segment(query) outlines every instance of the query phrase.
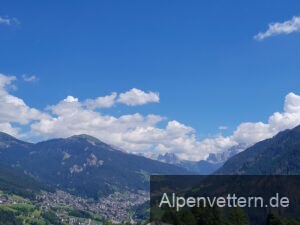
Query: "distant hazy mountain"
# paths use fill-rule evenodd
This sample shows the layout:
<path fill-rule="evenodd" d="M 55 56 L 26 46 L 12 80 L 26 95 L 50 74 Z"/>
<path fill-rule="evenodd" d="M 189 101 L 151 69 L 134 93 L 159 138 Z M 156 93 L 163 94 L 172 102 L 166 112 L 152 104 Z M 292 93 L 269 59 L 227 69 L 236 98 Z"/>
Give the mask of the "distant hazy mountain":
<path fill-rule="evenodd" d="M 157 160 L 166 163 L 178 166 L 201 175 L 206 175 L 214 173 L 217 170 L 229 159 L 233 156 L 239 153 L 245 149 L 245 145 L 239 145 L 233 146 L 233 147 L 220 153 L 210 153 L 207 159 L 205 160 L 196 161 L 180 160 L 175 153 L 167 153 L 158 155 Z"/>
<path fill-rule="evenodd" d="M 73 136 L 65 139 L 55 139 L 35 144 L 27 143 L 16 139 L 4 133 L 0 133 L 0 164 L 12 167 L 21 172 L 25 172 L 30 175 L 48 183 L 55 185 L 72 193 L 95 197 L 108 194 L 118 190 L 120 191 L 144 189 L 145 190 L 149 188 L 149 178 L 150 174 L 176 174 L 180 175 L 185 174 L 190 174 L 187 170 L 173 165 L 163 163 L 140 156 L 125 153 L 114 148 L 90 136 L 84 135 Z"/>
<path fill-rule="evenodd" d="M 273 138 L 262 141 L 256 144 L 242 152 L 234 156 L 225 163 L 224 166 L 217 171 L 216 174 L 249 174 L 258 175 L 262 174 L 269 175 L 267 174 L 293 175 L 300 174 L 300 126 L 298 126 L 293 129 L 284 131 L 279 133 L 275 136 Z"/>
<path fill-rule="evenodd" d="M 207 157 L 207 161 L 214 163 L 223 163 L 225 162 L 233 156 L 241 152 L 246 149 L 246 146 L 241 144 L 234 146 L 225 151 L 224 151 L 220 153 L 210 153 L 208 159 Z"/>
<path fill-rule="evenodd" d="M 162 154 L 158 155 L 157 159 L 158 161 L 170 164 L 180 164 L 181 162 L 181 161 L 177 156 L 175 153 L 164 153 L 166 154 Z"/>
<path fill-rule="evenodd" d="M 195 161 L 181 160 L 173 153 L 165 153 L 167 154 L 157 156 L 157 160 L 158 160 L 162 162 L 178 166 L 183 168 L 189 171 L 194 172 L 201 175 L 206 175 L 210 174 L 214 172 L 218 169 L 223 165 L 223 162 L 222 161 L 218 162 L 212 162 L 205 160 Z"/>

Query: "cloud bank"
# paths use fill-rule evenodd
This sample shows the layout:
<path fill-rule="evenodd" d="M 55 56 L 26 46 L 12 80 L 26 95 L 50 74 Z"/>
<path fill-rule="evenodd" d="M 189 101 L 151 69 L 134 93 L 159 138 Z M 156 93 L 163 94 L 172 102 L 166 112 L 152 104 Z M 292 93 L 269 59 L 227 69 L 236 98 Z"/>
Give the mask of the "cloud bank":
<path fill-rule="evenodd" d="M 300 30 L 300 17 L 294 16 L 292 19 L 281 23 L 279 22 L 269 24 L 268 29 L 264 32 L 260 32 L 256 35 L 254 37 L 255 40 L 257 40 L 261 41 L 272 36 L 283 34 L 290 34 L 294 32 L 296 32 Z"/>
<path fill-rule="evenodd" d="M 66 137 L 77 134 L 88 134 L 94 136 L 107 143 L 118 147 L 131 153 L 142 154 L 150 157 L 154 154 L 158 154 L 170 152 L 175 153 L 182 159 L 193 160 L 207 159 L 209 153 L 217 153 L 239 144 L 249 146 L 257 142 L 271 137 L 280 131 L 297 126 L 300 122 L 300 96 L 290 93 L 286 95 L 284 105 L 283 111 L 271 114 L 267 122 L 249 122 L 241 123 L 234 131 L 231 135 L 223 136 L 221 133 L 213 138 L 208 138 L 201 140 L 196 137 L 196 130 L 192 127 L 175 120 L 168 120 L 164 116 L 152 114 L 143 115 L 139 113 L 125 114 L 117 117 L 109 114 L 105 114 L 100 110 L 104 108 L 117 107 L 118 104 L 124 104 L 130 107 L 154 102 L 159 103 L 159 94 L 155 92 L 147 92 L 134 88 L 128 91 L 120 94 L 113 92 L 106 96 L 101 96 L 94 99 L 81 100 L 71 95 L 53 105 L 49 105 L 44 109 L 36 109 L 27 105 L 21 98 L 15 96 L 9 91 L 9 87 L 16 81 L 16 77 L 0 74 L 0 131 L 6 132 L 15 136 L 30 139 L 42 139 L 60 137 Z M 221 126 L 220 130 L 226 129 L 226 126 Z M 162 126 L 161 121 L 164 121 L 166 125 Z"/>

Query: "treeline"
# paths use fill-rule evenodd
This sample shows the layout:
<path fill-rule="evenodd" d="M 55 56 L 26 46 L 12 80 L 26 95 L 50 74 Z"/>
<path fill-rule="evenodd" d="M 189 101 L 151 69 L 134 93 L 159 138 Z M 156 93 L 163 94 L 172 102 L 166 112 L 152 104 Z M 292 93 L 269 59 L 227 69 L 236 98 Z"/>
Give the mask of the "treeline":
<path fill-rule="evenodd" d="M 161 221 L 168 224 L 177 225 L 249 225 L 251 224 L 247 216 L 241 208 L 232 208 L 226 216 L 219 208 L 215 207 L 216 208 L 197 208 L 182 210 L 178 212 L 170 208 L 165 211 L 161 219 Z M 266 219 L 265 225 L 300 225 L 300 222 L 293 220 L 279 217 L 273 214 L 269 214 Z"/>

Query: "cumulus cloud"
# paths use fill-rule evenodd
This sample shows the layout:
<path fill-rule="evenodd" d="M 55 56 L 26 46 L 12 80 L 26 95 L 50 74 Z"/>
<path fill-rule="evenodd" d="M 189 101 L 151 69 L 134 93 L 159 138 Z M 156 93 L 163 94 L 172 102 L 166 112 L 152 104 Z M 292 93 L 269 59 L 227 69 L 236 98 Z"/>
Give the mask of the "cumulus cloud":
<path fill-rule="evenodd" d="M 19 132 L 19 128 L 17 127 L 12 127 L 12 125 L 8 122 L 3 122 L 5 123 L 0 123 L 0 131 L 15 136 L 20 136 Z"/>
<path fill-rule="evenodd" d="M 22 99 L 12 95 L 11 94 L 7 92 L 6 87 L 8 87 L 12 82 L 16 80 L 16 77 L 12 76 L 6 76 L 2 74 L 0 74 L 0 123 L 3 122 L 9 122 L 14 123 L 27 124 L 31 121 L 33 120 L 37 120 L 48 117 L 47 115 L 34 108 L 28 107 Z"/>
<path fill-rule="evenodd" d="M 227 136 L 219 135 L 213 138 L 207 138 L 203 140 L 197 140 L 193 133 L 193 129 L 187 130 L 179 135 L 174 142 L 170 141 L 165 142 L 162 140 L 160 145 L 157 145 L 156 150 L 163 153 L 168 152 L 174 152 L 179 156 L 184 159 L 197 160 L 202 159 L 206 159 L 209 153 L 215 153 L 222 152 L 234 146 L 240 145 L 241 146 L 248 147 L 258 142 L 272 137 L 281 131 L 293 128 L 300 124 L 300 96 L 293 93 L 286 94 L 283 112 L 276 112 L 271 115 L 270 116 L 267 122 L 245 122 L 240 124 L 231 135 Z M 179 137 L 185 137 L 184 140 Z M 181 140 L 180 143 L 176 141 Z M 182 132 L 185 129 L 181 129 Z"/>
<path fill-rule="evenodd" d="M 253 144 L 261 140 L 271 137 L 274 133 L 273 131 L 272 133 L 269 124 L 266 124 L 262 122 L 250 123 L 252 122 L 247 122 L 239 125 L 230 138 L 233 140 L 237 143 L 245 144 L 246 146 L 249 145 Z"/>
<path fill-rule="evenodd" d="M 158 93 L 150 92 L 147 93 L 143 91 L 136 88 L 132 88 L 131 90 L 124 93 L 120 93 L 119 95 L 115 92 L 113 92 L 109 95 L 103 96 L 98 97 L 94 99 L 87 99 L 81 103 L 80 104 L 81 106 L 86 107 L 92 110 L 102 108 L 110 108 L 117 104 L 117 103 L 122 104 L 126 104 L 124 105 L 131 106 L 142 105 L 154 102 L 159 102 L 159 95 Z M 74 98 L 73 96 L 67 96 L 67 97 L 64 101 L 70 102 L 77 101 L 78 103 L 78 98 Z"/>
<path fill-rule="evenodd" d="M 272 36 L 283 34 L 290 34 L 294 32 L 296 32 L 300 30 L 300 17 L 294 16 L 292 19 L 281 23 L 279 22 L 269 24 L 268 29 L 264 32 L 260 32 L 256 35 L 254 37 L 255 40 L 259 40 L 260 41 Z"/>
<path fill-rule="evenodd" d="M 247 144 L 245 145 L 248 146 L 265 139 L 270 138 L 279 132 L 284 130 L 293 128 L 300 124 L 300 96 L 293 93 L 290 93 L 285 97 L 284 108 L 283 112 L 276 112 L 272 114 L 269 118 L 267 123 L 261 122 L 253 122 L 255 123 L 248 122 L 240 124 L 234 132 L 230 138 L 237 143 Z"/>
<path fill-rule="evenodd" d="M 77 97 L 69 96 L 55 105 L 48 106 L 46 110 L 51 114 L 51 118 L 44 118 L 31 124 L 31 129 L 32 135 L 39 136 L 44 138 L 63 137 L 67 137 L 76 134 L 81 134 L 83 133 L 95 136 L 103 141 L 118 147 L 132 153 L 143 154 L 151 154 L 156 151 L 160 153 L 159 149 L 167 149 L 180 154 L 184 153 L 184 158 L 189 158 L 186 156 L 193 155 L 199 157 L 198 144 L 194 134 L 194 129 L 177 121 L 167 121 L 166 127 L 159 127 L 158 124 L 166 119 L 159 115 L 150 114 L 146 115 L 142 115 L 138 113 L 124 115 L 117 117 L 110 115 L 103 115 L 100 111 L 95 111 L 93 107 L 87 106 L 86 102 L 93 104 L 98 99 L 94 100 L 80 102 Z M 116 94 L 111 95 L 115 98 Z"/>
<path fill-rule="evenodd" d="M 66 137 L 71 135 L 84 133 L 92 135 L 102 139 L 102 140 L 114 145 L 121 147 L 126 147 L 134 144 L 123 143 L 123 138 L 125 134 L 141 128 L 153 126 L 163 119 L 163 118 L 157 115 L 152 115 L 142 116 L 140 113 L 119 116 L 121 117 L 116 117 L 108 115 L 103 115 L 99 112 L 87 107 L 82 103 L 78 101 L 74 101 L 76 98 L 68 96 L 69 101 L 64 100 L 55 105 L 49 106 L 46 108 L 52 115 L 52 117 L 43 119 L 36 123 L 32 124 L 32 131 L 39 135 L 50 137 Z"/>
<path fill-rule="evenodd" d="M 28 124 L 33 121 L 48 117 L 48 115 L 34 108 L 27 106 L 23 100 L 17 97 L 10 94 L 7 90 L 17 78 L 14 76 L 7 76 L 0 73 L 0 129 L 11 134 L 16 135 L 18 134 L 18 128 L 12 126 L 12 123 L 16 123 L 22 125 Z"/>
<path fill-rule="evenodd" d="M 124 93 L 121 93 L 117 101 L 120 103 L 122 103 L 131 106 L 139 105 L 143 105 L 149 103 L 158 103 L 159 101 L 159 94 L 154 92 L 149 92 L 147 93 L 141 90 L 134 88 L 129 91 Z"/>
<path fill-rule="evenodd" d="M 21 99 L 9 93 L 8 89 L 17 78 L 13 76 L 6 76 L 0 73 L 0 131 L 7 132 L 16 136 L 30 137 L 36 139 L 42 139 L 60 137 L 67 137 L 77 134 L 88 134 L 94 136 L 107 143 L 120 148 L 131 153 L 147 155 L 159 154 L 169 152 L 176 153 L 181 159 L 192 160 L 206 159 L 210 153 L 217 153 L 225 151 L 229 148 L 237 145 L 250 146 L 257 142 L 273 136 L 280 131 L 294 127 L 300 124 L 300 96 L 293 93 L 286 94 L 283 111 L 271 114 L 267 122 L 249 122 L 241 123 L 234 131 L 231 135 L 225 136 L 220 134 L 212 138 L 207 138 L 203 140 L 197 138 L 195 129 L 176 120 L 168 120 L 162 116 L 153 114 L 143 115 L 139 113 L 128 114 L 117 116 L 102 113 L 101 108 L 113 107 L 118 101 L 118 94 L 114 92 L 106 96 L 81 101 L 76 97 L 70 95 L 60 101 L 56 104 L 47 106 L 44 110 L 38 110 L 29 106 Z M 21 132 L 24 126 L 29 128 L 27 133 Z M 221 130 L 225 128 L 221 125 Z"/>
<path fill-rule="evenodd" d="M 32 82 L 37 81 L 37 77 L 34 75 L 29 76 L 25 74 L 24 75 L 23 73 L 22 78 L 25 82 Z"/>
<path fill-rule="evenodd" d="M 9 85 L 10 84 L 17 79 L 16 78 L 15 76 L 6 76 L 2 74 L 0 74 L 0 93 L 6 93 L 5 86 Z"/>
<path fill-rule="evenodd" d="M 269 119 L 269 123 L 271 131 L 273 130 L 278 131 L 288 129 L 300 124 L 300 96 L 293 93 L 289 93 L 285 98 L 284 111 L 283 113 L 275 112 Z"/>
<path fill-rule="evenodd" d="M 118 93 L 114 92 L 110 94 L 112 95 L 108 95 L 103 97 L 99 97 L 95 99 L 89 99 L 85 101 L 85 105 L 92 109 L 99 108 L 108 108 L 112 107 L 115 103 L 116 98 Z"/>
<path fill-rule="evenodd" d="M 68 103 L 77 102 L 78 102 L 78 98 L 76 98 L 72 96 L 67 96 L 63 101 Z"/>
<path fill-rule="evenodd" d="M 224 151 L 234 146 L 239 145 L 248 147 L 258 142 L 272 137 L 281 131 L 293 128 L 300 124 L 300 96 L 293 93 L 286 94 L 284 105 L 283 112 L 276 112 L 271 115 L 270 116 L 267 122 L 245 122 L 240 124 L 235 130 L 232 135 L 226 136 L 219 135 L 213 138 L 209 138 L 202 140 L 197 140 L 194 135 L 192 130 L 185 130 L 188 132 L 179 134 L 176 140 L 180 140 L 181 136 L 186 138 L 179 143 L 175 141 L 170 144 L 167 140 L 167 143 L 161 142 L 162 144 L 157 146 L 157 150 L 163 152 L 174 152 L 182 158 L 193 160 L 205 159 L 209 153 L 216 153 Z"/>

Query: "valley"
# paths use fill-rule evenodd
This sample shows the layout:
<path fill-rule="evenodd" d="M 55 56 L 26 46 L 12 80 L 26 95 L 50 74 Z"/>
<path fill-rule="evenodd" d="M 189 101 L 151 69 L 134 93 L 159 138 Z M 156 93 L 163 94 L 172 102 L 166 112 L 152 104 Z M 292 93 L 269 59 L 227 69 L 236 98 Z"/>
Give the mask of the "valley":
<path fill-rule="evenodd" d="M 208 161 L 192 162 L 179 160 L 176 155 L 166 154 L 161 156 L 156 160 L 149 159 L 144 157 L 130 154 L 117 150 L 93 137 L 85 135 L 74 136 L 64 139 L 54 139 L 34 144 L 21 141 L 4 133 L 0 133 L 0 207 L 1 213 L 22 223 L 29 224 L 106 224 L 112 222 L 117 224 L 132 223 L 145 224 L 149 215 L 149 181 L 150 175 L 178 175 L 211 174 L 216 170 L 215 174 L 299 174 L 300 169 L 298 161 L 300 145 L 300 126 L 293 129 L 282 132 L 272 138 L 258 143 L 243 151 L 234 149 L 230 149 L 222 155 L 210 155 Z M 272 164 L 260 163 L 266 161 L 271 158 Z"/>

